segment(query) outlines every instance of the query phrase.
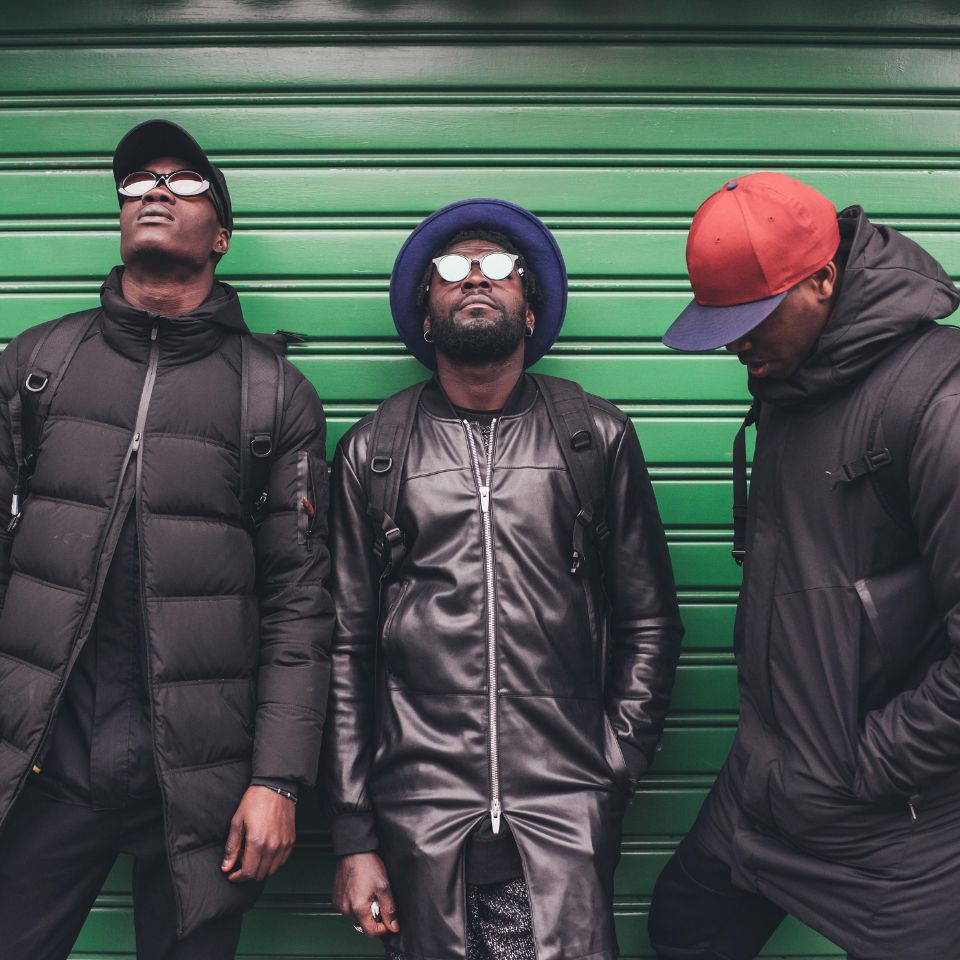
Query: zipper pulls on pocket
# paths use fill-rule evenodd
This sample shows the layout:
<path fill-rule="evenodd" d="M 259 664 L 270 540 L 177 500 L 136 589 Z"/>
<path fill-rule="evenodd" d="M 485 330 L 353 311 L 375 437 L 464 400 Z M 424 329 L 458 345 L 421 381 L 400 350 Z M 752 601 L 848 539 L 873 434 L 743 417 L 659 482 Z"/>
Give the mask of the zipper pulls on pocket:
<path fill-rule="evenodd" d="M 907 801 L 907 807 L 912 821 L 917 822 L 919 818 L 916 811 L 915 802 L 919 799 L 918 796 L 912 796 Z"/>

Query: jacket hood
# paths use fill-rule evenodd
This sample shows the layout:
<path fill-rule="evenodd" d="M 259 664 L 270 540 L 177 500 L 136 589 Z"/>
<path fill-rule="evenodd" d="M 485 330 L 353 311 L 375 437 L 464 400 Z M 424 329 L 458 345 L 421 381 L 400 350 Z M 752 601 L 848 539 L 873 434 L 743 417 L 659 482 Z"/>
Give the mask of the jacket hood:
<path fill-rule="evenodd" d="M 816 351 L 791 378 L 780 380 L 747 379 L 750 392 L 760 400 L 784 405 L 818 399 L 859 379 L 920 326 L 952 314 L 960 302 L 960 295 L 940 264 L 923 248 L 894 229 L 872 224 L 858 205 L 840 212 L 841 247 L 850 244 L 836 306 L 819 340 Z"/>
<path fill-rule="evenodd" d="M 173 317 L 159 316 L 132 305 L 123 296 L 121 282 L 124 267 L 116 266 L 101 286 L 100 297 L 104 315 L 102 326 L 105 337 L 113 348 L 133 359 L 143 360 L 149 352 L 149 331 L 156 321 L 160 321 L 162 362 L 185 362 L 207 353 L 216 348 L 226 332 L 249 333 L 236 292 L 230 285 L 215 281 L 206 299 L 192 311 Z"/>

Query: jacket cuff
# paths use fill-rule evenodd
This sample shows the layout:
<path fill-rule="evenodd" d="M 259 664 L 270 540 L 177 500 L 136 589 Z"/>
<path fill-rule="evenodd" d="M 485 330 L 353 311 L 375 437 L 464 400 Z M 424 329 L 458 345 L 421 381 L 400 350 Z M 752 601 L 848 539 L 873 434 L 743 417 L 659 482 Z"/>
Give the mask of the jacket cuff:
<path fill-rule="evenodd" d="M 282 779 L 258 777 L 253 777 L 251 780 L 251 786 L 264 786 L 274 790 L 280 789 L 288 793 L 292 794 L 294 798 L 298 798 L 298 790 L 299 784 L 295 781 L 291 781 Z"/>
<path fill-rule="evenodd" d="M 332 817 L 331 828 L 334 856 L 339 857 L 378 850 L 379 844 L 375 828 L 375 819 L 372 812 L 362 812 L 339 814 Z"/>

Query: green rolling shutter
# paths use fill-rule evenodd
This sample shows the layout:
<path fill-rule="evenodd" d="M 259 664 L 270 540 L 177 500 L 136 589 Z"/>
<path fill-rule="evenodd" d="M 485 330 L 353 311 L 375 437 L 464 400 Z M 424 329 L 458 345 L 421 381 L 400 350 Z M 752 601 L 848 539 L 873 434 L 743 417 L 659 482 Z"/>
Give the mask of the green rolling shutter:
<path fill-rule="evenodd" d="M 683 254 L 686 228 L 698 202 L 731 175 L 776 168 L 812 183 L 841 206 L 860 202 L 871 216 L 906 230 L 960 275 L 960 160 L 960 54 L 957 17 L 934 0 L 732 4 L 682 0 L 671 4 L 540 2 L 488 4 L 482 12 L 451 2 L 205 0 L 184 5 L 115 0 L 80 5 L 38 0 L 4 11 L 0 53 L 0 337 L 94 301 L 100 281 L 118 257 L 115 200 L 108 170 L 111 150 L 127 127 L 160 115 L 184 123 L 226 169 L 234 198 L 238 231 L 219 273 L 240 289 L 248 319 L 257 330 L 292 329 L 310 334 L 294 358 L 316 384 L 330 414 L 331 444 L 380 398 L 423 375 L 396 343 L 387 305 L 387 282 L 394 255 L 411 226 L 434 208 L 465 196 L 499 196 L 532 208 L 557 232 L 571 275 L 570 309 L 562 340 L 540 369 L 577 379 L 631 413 L 647 455 L 672 547 L 688 633 L 669 726 L 657 764 L 629 811 L 617 892 L 618 929 L 625 957 L 648 957 L 644 920 L 655 877 L 693 817 L 730 743 L 738 709 L 730 637 L 739 572 L 729 557 L 730 443 L 746 399 L 742 368 L 725 356 L 671 355 L 657 339 L 689 297 Z M 330 908 L 331 855 L 323 824 L 304 804 L 299 849 L 246 922 L 242 956 L 286 958 L 377 956 Z M 76 947 L 76 960 L 133 957 L 128 861 L 118 863 Z M 790 921 L 768 946 L 765 957 L 839 957 L 837 948 Z"/>

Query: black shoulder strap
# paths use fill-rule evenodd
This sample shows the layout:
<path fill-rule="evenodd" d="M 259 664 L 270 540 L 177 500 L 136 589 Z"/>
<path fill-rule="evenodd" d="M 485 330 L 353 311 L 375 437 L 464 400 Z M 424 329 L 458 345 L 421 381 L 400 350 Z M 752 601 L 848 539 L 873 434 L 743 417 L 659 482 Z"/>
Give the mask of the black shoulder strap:
<path fill-rule="evenodd" d="M 960 365 L 960 331 L 951 326 L 934 324 L 922 332 L 895 356 L 889 374 L 881 384 L 879 408 L 871 423 L 866 453 L 828 473 L 834 485 L 853 481 L 869 475 L 879 500 L 890 517 L 904 529 L 911 529 L 908 501 L 908 473 L 910 456 L 920 421 L 935 394 L 948 375 Z"/>
<path fill-rule="evenodd" d="M 368 450 L 367 492 L 368 512 L 375 529 L 373 552 L 382 569 L 381 579 L 385 578 L 401 564 L 406 551 L 404 537 L 395 520 L 398 504 L 403 467 L 421 395 L 428 381 L 423 381 L 394 394 L 379 405 L 374 416 Z"/>
<path fill-rule="evenodd" d="M 751 405 L 735 437 L 733 445 L 733 538 L 732 557 L 737 564 L 742 566 L 746 555 L 746 533 L 748 498 L 746 440 L 746 430 L 757 421 L 759 414 L 759 402 L 755 399 Z"/>
<path fill-rule="evenodd" d="M 78 348 L 97 316 L 96 312 L 83 311 L 65 316 L 53 323 L 34 349 L 29 359 L 23 382 L 9 403 L 12 439 L 17 472 L 11 506 L 8 532 L 13 532 L 19 523 L 23 502 L 26 498 L 45 421 L 60 382 Z"/>
<path fill-rule="evenodd" d="M 284 373 L 282 357 L 252 336 L 242 335 L 240 339 L 241 347 L 241 435 L 240 458 L 240 500 L 245 514 L 255 523 L 266 499 L 266 487 L 269 470 L 279 437 L 284 395 Z"/>
<path fill-rule="evenodd" d="M 604 466 L 595 436 L 596 427 L 583 390 L 576 382 L 539 374 L 531 374 L 542 394 L 551 424 L 558 439 L 565 462 L 573 480 L 579 503 L 579 511 L 574 522 L 571 561 L 571 573 L 576 574 L 585 556 L 584 530 L 591 530 L 601 547 L 609 536 L 609 530 L 605 522 L 603 508 L 606 487 Z"/>

